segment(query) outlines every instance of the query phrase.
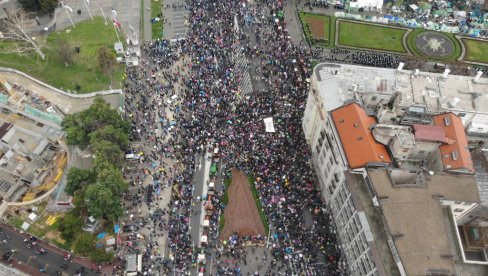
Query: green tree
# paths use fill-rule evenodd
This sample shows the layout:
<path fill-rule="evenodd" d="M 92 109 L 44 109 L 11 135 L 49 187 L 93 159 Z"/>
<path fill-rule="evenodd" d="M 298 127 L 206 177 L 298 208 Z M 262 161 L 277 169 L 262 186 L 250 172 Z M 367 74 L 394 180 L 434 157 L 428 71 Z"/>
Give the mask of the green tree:
<path fill-rule="evenodd" d="M 95 245 L 96 241 L 96 237 L 92 234 L 88 232 L 83 232 L 77 235 L 73 245 L 74 252 L 83 256 L 88 256 L 96 249 Z"/>
<path fill-rule="evenodd" d="M 71 211 L 67 213 L 66 212 L 65 216 L 60 219 L 59 224 L 59 230 L 62 238 L 67 241 L 73 241 L 73 240 L 77 234 L 81 231 L 83 225 L 83 221 L 81 217 L 75 212 Z"/>
<path fill-rule="evenodd" d="M 89 212 L 93 217 L 98 218 L 105 218 L 112 221 L 116 221 L 123 213 L 121 205 L 120 197 L 113 193 L 110 188 L 97 183 L 98 184 L 92 184 L 87 187 L 85 194 L 85 202 Z"/>
<path fill-rule="evenodd" d="M 110 105 L 100 97 L 96 97 L 92 105 L 86 110 L 73 114 L 67 115 L 63 120 L 62 125 L 67 135 L 67 142 L 72 145 L 77 145 L 84 150 L 89 145 L 90 141 L 89 135 L 99 129 L 101 129 L 109 125 L 123 133 L 128 133 L 130 128 L 130 124 L 122 118 L 116 110 L 110 108 Z"/>
<path fill-rule="evenodd" d="M 102 141 L 110 141 L 115 144 L 119 146 L 121 150 L 126 150 L 129 143 L 128 134 L 121 129 L 115 128 L 111 125 L 104 126 L 106 127 L 98 129 L 90 134 L 90 144 L 95 145 Z"/>
<path fill-rule="evenodd" d="M 40 5 L 39 0 L 18 0 L 18 2 L 22 7 L 24 10 L 29 11 L 39 11 L 40 9 Z"/>
<path fill-rule="evenodd" d="M 122 174 L 120 170 L 112 169 L 103 169 L 105 170 L 101 170 L 98 174 L 98 178 L 97 183 L 102 186 L 109 188 L 112 192 L 115 195 L 119 197 L 128 189 L 128 184 L 124 180 Z"/>
<path fill-rule="evenodd" d="M 40 7 L 40 11 L 42 12 L 49 13 L 55 12 L 54 11 L 59 4 L 59 0 L 39 0 Z"/>
<path fill-rule="evenodd" d="M 18 1 L 25 10 L 30 11 L 52 13 L 58 5 L 59 4 L 59 0 L 18 0 Z"/>
<path fill-rule="evenodd" d="M 65 192 L 70 195 L 74 195 L 75 191 L 79 190 L 81 187 L 94 183 L 96 180 L 96 176 L 91 170 L 78 168 L 76 167 L 71 167 L 68 172 L 66 185 Z"/>
<path fill-rule="evenodd" d="M 114 259 L 114 254 L 111 252 L 106 252 L 102 249 L 96 249 L 92 251 L 90 255 L 90 260 L 98 264 L 103 263 L 108 263 L 113 261 Z"/>
<path fill-rule="evenodd" d="M 99 66 L 101 71 L 105 74 L 111 76 L 115 68 L 117 63 L 115 54 L 105 46 L 103 46 L 98 49 L 98 55 L 97 57 Z"/>
<path fill-rule="evenodd" d="M 121 168 L 123 165 L 125 160 L 124 157 L 124 153 L 120 148 L 119 146 L 109 141 L 103 140 L 101 140 L 95 144 L 92 144 L 94 152 L 95 152 L 96 158 L 102 158 L 106 160 L 109 164 L 113 164 L 116 168 Z"/>

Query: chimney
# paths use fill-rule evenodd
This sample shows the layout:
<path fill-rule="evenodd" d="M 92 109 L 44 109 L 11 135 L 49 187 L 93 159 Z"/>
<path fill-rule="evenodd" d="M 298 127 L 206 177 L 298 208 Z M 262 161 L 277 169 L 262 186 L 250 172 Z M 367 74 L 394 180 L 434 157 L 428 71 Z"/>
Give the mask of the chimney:
<path fill-rule="evenodd" d="M 414 72 L 414 76 L 418 76 L 420 72 L 419 69 L 415 69 Z"/>
<path fill-rule="evenodd" d="M 402 62 L 400 62 L 397 69 L 399 73 L 400 72 L 401 72 L 405 64 Z"/>
<path fill-rule="evenodd" d="M 450 69 L 445 69 L 445 70 L 442 75 L 442 78 L 445 79 L 446 79 L 449 73 L 450 73 Z"/>
<path fill-rule="evenodd" d="M 473 81 L 476 82 L 478 82 L 483 73 L 483 71 L 477 71 L 477 73 Z"/>

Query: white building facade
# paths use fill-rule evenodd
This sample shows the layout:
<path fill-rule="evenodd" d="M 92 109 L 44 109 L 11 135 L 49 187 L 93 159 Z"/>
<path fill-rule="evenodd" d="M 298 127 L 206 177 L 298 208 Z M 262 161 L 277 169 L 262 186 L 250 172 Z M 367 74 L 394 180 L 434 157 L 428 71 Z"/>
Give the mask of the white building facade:
<path fill-rule="evenodd" d="M 308 96 L 302 124 L 306 139 L 311 149 L 313 166 L 316 171 L 320 184 L 322 195 L 331 208 L 331 213 L 335 222 L 342 249 L 345 255 L 351 275 L 380 275 L 372 259 L 368 242 L 374 241 L 368 231 L 368 223 L 364 215 L 357 211 L 345 180 L 345 172 L 347 168 L 347 161 L 342 150 L 334 125 L 326 107 L 327 105 L 332 106 L 318 93 L 316 74 L 314 73 L 311 80 L 311 91 Z"/>

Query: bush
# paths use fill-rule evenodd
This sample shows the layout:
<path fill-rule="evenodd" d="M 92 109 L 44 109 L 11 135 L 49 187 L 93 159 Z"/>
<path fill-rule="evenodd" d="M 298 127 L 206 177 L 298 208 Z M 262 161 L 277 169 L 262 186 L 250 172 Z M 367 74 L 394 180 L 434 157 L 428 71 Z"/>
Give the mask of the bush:
<path fill-rule="evenodd" d="M 253 175 L 249 175 L 248 178 L 250 187 L 259 212 L 260 217 L 266 232 L 270 231 L 269 230 L 269 227 L 267 219 L 265 213 L 264 215 L 264 210 L 262 206 L 260 198 L 256 188 Z"/>

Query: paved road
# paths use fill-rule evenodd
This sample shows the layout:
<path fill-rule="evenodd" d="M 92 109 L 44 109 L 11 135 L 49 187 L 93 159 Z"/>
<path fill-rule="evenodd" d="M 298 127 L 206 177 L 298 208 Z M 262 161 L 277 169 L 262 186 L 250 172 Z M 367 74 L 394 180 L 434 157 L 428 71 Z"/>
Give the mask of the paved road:
<path fill-rule="evenodd" d="M 48 275 L 55 275 L 58 270 L 62 271 L 70 275 L 75 275 L 77 269 L 81 268 L 80 265 L 73 263 L 67 263 L 67 269 L 64 270 L 59 267 L 64 261 L 64 257 L 51 251 L 47 247 L 42 247 L 48 252 L 44 255 L 38 255 L 35 251 L 39 246 L 29 249 L 24 241 L 24 238 L 18 235 L 10 230 L 0 226 L 1 235 L 0 233 L 0 252 L 3 254 L 14 249 L 16 250 L 12 257 L 38 270 L 42 268 L 46 269 L 45 273 Z M 97 275 L 88 268 L 85 268 L 85 272 L 81 275 Z M 7 243 L 2 242 L 7 240 Z"/>
<path fill-rule="evenodd" d="M 168 20 L 164 25 L 164 37 L 171 39 L 171 38 L 184 37 L 188 30 L 187 22 L 187 18 L 189 11 L 188 9 L 184 7 L 185 1 L 181 0 L 165 0 L 164 5 L 163 12 L 163 16 Z"/>
<path fill-rule="evenodd" d="M 151 19 L 151 0 L 143 0 L 143 7 L 141 7 L 143 10 L 143 31 L 142 29 L 143 35 L 143 39 L 146 40 L 152 40 L 152 26 L 150 21 Z"/>

